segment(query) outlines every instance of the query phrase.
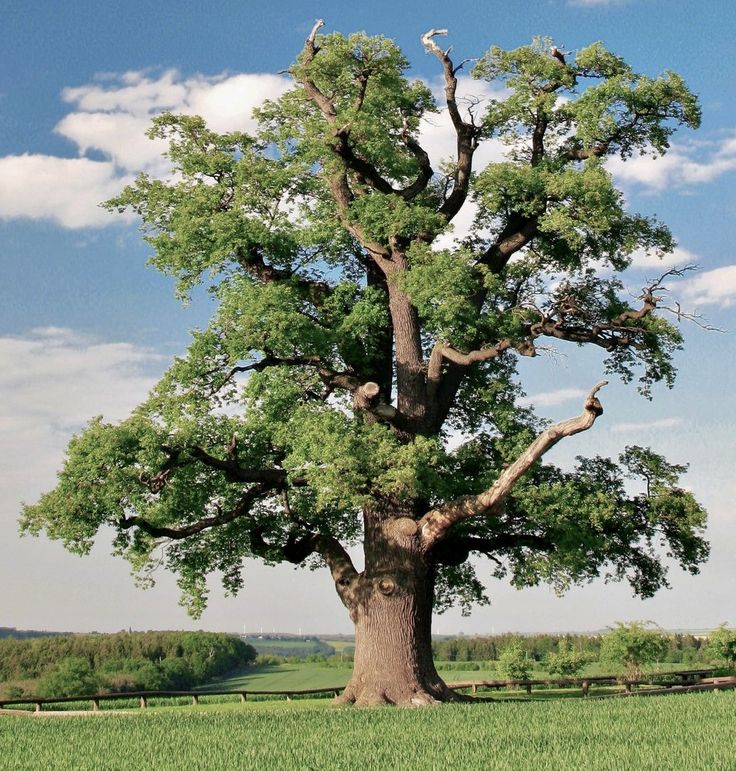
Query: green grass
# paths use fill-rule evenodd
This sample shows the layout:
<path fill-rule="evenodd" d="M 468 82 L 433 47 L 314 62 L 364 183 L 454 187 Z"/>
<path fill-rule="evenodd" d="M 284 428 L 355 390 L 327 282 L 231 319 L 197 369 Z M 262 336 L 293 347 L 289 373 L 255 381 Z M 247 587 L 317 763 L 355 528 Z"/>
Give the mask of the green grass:
<path fill-rule="evenodd" d="M 265 690 L 278 690 L 342 687 L 347 683 L 351 673 L 349 668 L 327 667 L 316 664 L 291 664 L 248 667 L 231 676 L 203 686 L 199 690 L 235 690 L 242 689 Z"/>
<path fill-rule="evenodd" d="M 350 665 L 343 667 L 330 667 L 318 664 L 304 663 L 248 667 L 228 677 L 201 687 L 201 690 L 253 689 L 258 690 L 279 690 L 342 687 L 347 683 L 351 673 Z M 497 670 L 440 670 L 439 674 L 446 682 L 504 679 Z M 597 663 L 586 667 L 583 673 L 591 675 L 603 673 Z M 542 679 L 546 677 L 554 677 L 541 670 L 534 670 L 531 674 L 532 679 Z M 689 668 L 682 665 L 663 665 L 661 671 L 684 669 Z"/>
<path fill-rule="evenodd" d="M 452 705 L 421 710 L 334 708 L 323 702 L 273 702 L 176 709 L 119 716 L 76 718 L 30 718 L 0 716 L 0 755 L 4 771 L 41 768 L 109 771 L 135 768 L 176 769 L 362 769 L 564 769 L 733 769 L 736 749 L 733 733 L 736 693 L 728 692 L 603 701 L 566 700 Z"/>

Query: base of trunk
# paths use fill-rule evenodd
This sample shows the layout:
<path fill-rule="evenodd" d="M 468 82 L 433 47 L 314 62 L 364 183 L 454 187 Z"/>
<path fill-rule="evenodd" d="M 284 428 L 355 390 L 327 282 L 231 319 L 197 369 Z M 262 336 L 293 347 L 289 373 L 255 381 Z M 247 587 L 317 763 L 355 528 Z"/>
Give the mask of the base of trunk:
<path fill-rule="evenodd" d="M 338 704 L 362 706 L 396 705 L 410 707 L 420 707 L 437 705 L 442 703 L 466 701 L 471 699 L 448 688 L 442 680 L 438 678 L 422 682 L 415 679 L 399 681 L 382 677 L 365 678 L 354 674 L 341 695 L 335 699 Z"/>

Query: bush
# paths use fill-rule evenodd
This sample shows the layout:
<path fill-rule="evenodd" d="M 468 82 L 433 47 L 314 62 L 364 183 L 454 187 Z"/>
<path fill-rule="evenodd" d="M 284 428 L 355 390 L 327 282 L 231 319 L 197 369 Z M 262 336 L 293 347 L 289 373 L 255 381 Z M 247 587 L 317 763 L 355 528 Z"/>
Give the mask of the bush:
<path fill-rule="evenodd" d="M 728 629 L 725 623 L 711 633 L 708 639 L 708 650 L 710 654 L 720 659 L 725 659 L 731 669 L 736 665 L 736 629 Z"/>
<path fill-rule="evenodd" d="M 633 622 L 627 623 L 618 622 L 616 627 L 602 637 L 600 658 L 602 662 L 616 668 L 617 671 L 633 679 L 639 679 L 645 666 L 653 663 L 663 657 L 669 646 L 668 639 L 655 624 L 641 622 Z"/>
<path fill-rule="evenodd" d="M 499 656 L 498 667 L 500 674 L 508 679 L 521 680 L 528 679 L 531 669 L 533 665 L 533 661 L 520 642 L 514 641 L 505 647 Z"/>
<path fill-rule="evenodd" d="M 89 663 L 86 659 L 77 657 L 68 657 L 60 661 L 56 667 L 40 680 L 37 690 L 39 696 L 50 698 L 88 695 L 96 693 L 99 687 L 98 679 Z"/>
<path fill-rule="evenodd" d="M 574 650 L 568 641 L 561 639 L 558 645 L 558 651 L 549 653 L 546 660 L 546 665 L 550 674 L 557 674 L 563 677 L 570 677 L 580 672 L 588 661 L 587 656 L 581 652 Z"/>

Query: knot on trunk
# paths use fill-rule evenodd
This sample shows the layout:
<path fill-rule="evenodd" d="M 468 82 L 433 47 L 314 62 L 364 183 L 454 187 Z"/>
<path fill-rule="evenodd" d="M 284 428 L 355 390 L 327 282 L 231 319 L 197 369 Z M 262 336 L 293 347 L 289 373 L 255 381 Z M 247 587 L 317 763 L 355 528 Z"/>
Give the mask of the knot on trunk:
<path fill-rule="evenodd" d="M 418 532 L 418 525 L 416 521 L 410 517 L 400 517 L 389 520 L 384 526 L 384 531 L 390 540 L 399 540 L 403 538 L 410 538 L 416 536 Z"/>
<path fill-rule="evenodd" d="M 396 587 L 396 583 L 394 579 L 388 576 L 385 576 L 377 580 L 376 584 L 378 591 L 387 596 L 390 596 L 395 591 Z"/>

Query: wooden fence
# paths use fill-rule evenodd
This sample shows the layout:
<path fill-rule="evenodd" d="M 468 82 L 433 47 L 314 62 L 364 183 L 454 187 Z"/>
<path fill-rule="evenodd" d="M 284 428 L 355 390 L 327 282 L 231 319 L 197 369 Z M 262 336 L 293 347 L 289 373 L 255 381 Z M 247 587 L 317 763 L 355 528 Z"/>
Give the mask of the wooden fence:
<path fill-rule="evenodd" d="M 481 688 L 491 690 L 512 687 L 523 689 L 530 695 L 534 686 L 549 688 L 580 688 L 584 696 L 588 696 L 592 685 L 619 685 L 623 687 L 625 693 L 632 693 L 634 687 L 644 685 L 663 685 L 666 689 L 675 685 L 688 686 L 702 683 L 704 676 L 713 675 L 713 668 L 706 669 L 694 669 L 659 673 L 642 679 L 634 679 L 613 675 L 586 676 L 575 678 L 545 679 L 478 680 L 461 681 L 448 683 L 449 687 L 456 690 L 470 690 L 475 694 Z M 678 678 L 672 684 L 668 682 L 671 677 Z"/>
<path fill-rule="evenodd" d="M 343 690 L 344 686 L 310 689 L 294 689 L 282 691 L 258 690 L 218 690 L 196 691 L 145 691 L 114 693 L 48 698 L 42 698 L 34 697 L 0 700 L 0 709 L 23 705 L 35 705 L 35 712 L 41 712 L 44 705 L 79 703 L 89 701 L 92 711 L 98 711 L 102 701 L 127 700 L 137 700 L 141 708 L 146 708 L 150 699 L 159 698 L 190 698 L 193 705 L 198 705 L 200 697 L 209 696 L 239 696 L 241 702 L 245 702 L 248 696 L 285 696 L 287 700 L 298 695 L 308 695 L 331 694 L 337 696 Z"/>
<path fill-rule="evenodd" d="M 699 669 L 663 673 L 639 680 L 625 679 L 611 675 L 591 676 L 576 678 L 525 680 L 477 680 L 449 682 L 448 686 L 455 690 L 470 690 L 475 694 L 482 689 L 521 688 L 531 695 L 533 687 L 556 688 L 580 688 L 584 696 L 589 696 L 591 685 L 620 685 L 624 690 L 604 697 L 619 696 L 654 695 L 681 692 L 728 689 L 736 687 L 736 676 L 722 677 L 705 677 L 712 674 L 713 669 Z M 284 690 L 280 691 L 260 690 L 152 691 L 99 694 L 51 698 L 46 699 L 34 697 L 10 699 L 0 699 L 0 710 L 14 713 L 33 714 L 27 710 L 11 709 L 25 705 L 35 705 L 35 713 L 42 713 L 44 706 L 88 702 L 92 712 L 98 712 L 103 701 L 136 700 L 141 708 L 146 708 L 150 699 L 187 698 L 196 706 L 203 696 L 238 696 L 241 702 L 245 702 L 249 696 L 284 696 L 288 701 L 296 696 L 330 694 L 337 696 L 345 686 L 336 686 L 325 688 Z M 642 690 L 639 686 L 653 686 Z"/>

